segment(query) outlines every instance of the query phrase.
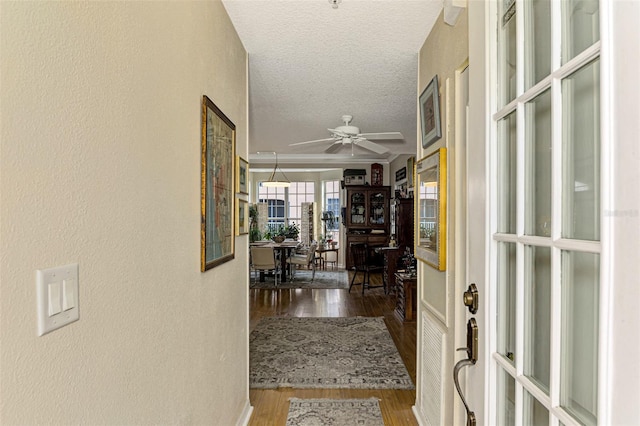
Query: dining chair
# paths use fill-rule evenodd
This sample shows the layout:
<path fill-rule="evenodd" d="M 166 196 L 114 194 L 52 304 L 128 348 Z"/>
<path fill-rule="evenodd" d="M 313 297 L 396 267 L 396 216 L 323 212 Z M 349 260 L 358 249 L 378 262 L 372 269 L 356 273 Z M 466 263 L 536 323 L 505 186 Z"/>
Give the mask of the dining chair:
<path fill-rule="evenodd" d="M 385 287 L 385 294 L 387 291 L 386 286 L 371 286 L 370 281 L 370 274 L 373 272 L 382 272 L 384 269 L 383 263 L 373 259 L 371 255 L 371 249 L 367 243 L 351 243 L 350 248 L 353 264 L 353 276 L 350 284 L 349 293 L 354 284 L 362 284 L 362 293 L 363 295 L 366 288 L 370 288 Z M 362 283 L 354 283 L 359 272 L 363 273 Z"/>
<path fill-rule="evenodd" d="M 315 255 L 317 247 L 317 243 L 313 242 L 309 247 L 304 254 L 293 254 L 287 259 L 287 263 L 292 266 L 292 280 L 294 279 L 296 270 L 300 266 L 310 267 L 312 270 L 312 283 L 315 277 L 316 268 Z"/>
<path fill-rule="evenodd" d="M 277 288 L 278 282 L 278 276 L 281 272 L 278 266 L 279 262 L 276 261 L 275 251 L 270 247 L 252 246 L 250 249 L 250 259 L 251 269 L 258 275 L 265 272 L 273 272 L 274 276 L 274 283 Z M 257 281 L 254 275 L 254 283 Z"/>
<path fill-rule="evenodd" d="M 329 250 L 331 251 L 326 251 L 322 253 L 322 263 L 323 269 L 327 269 L 327 265 L 331 265 L 332 269 L 336 269 L 337 268 L 338 252 L 337 250 Z"/>

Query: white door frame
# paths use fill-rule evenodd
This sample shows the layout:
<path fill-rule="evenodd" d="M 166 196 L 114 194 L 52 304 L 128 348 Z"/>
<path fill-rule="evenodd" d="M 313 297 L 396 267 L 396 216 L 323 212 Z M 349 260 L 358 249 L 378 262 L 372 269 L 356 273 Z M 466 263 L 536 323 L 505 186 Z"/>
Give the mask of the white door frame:
<path fill-rule="evenodd" d="M 467 273 L 467 260 L 468 256 L 467 237 L 469 220 L 467 212 L 467 170 L 468 164 L 467 147 L 468 129 L 467 122 L 468 100 L 468 71 L 469 64 L 467 59 L 455 72 L 454 80 L 455 90 L 455 121 L 454 166 L 455 210 L 452 222 L 455 230 L 455 274 L 455 279 L 453 301 L 454 321 L 453 319 L 454 348 L 466 347 L 466 333 L 467 309 L 463 306 L 462 297 L 469 284 Z M 466 420 L 466 412 L 463 404 L 458 395 L 454 393 L 453 424 L 464 424 Z M 461 389 L 466 392 L 466 368 L 459 376 Z M 463 352 L 457 352 L 453 363 L 464 357 Z"/>

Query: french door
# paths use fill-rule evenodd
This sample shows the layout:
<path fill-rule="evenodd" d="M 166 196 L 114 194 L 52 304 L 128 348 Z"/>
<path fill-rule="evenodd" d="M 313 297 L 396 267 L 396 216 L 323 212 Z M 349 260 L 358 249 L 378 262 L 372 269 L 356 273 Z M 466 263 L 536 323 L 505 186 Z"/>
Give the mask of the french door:
<path fill-rule="evenodd" d="M 489 277 L 492 284 L 489 297 L 490 356 L 490 386 L 495 392 L 488 408 L 490 422 L 502 425 L 589 425 L 598 423 L 601 310 L 600 235 L 601 210 L 600 71 L 600 16 L 598 0 L 499 0 L 491 6 L 494 20 L 492 94 L 492 121 L 489 154 L 490 210 Z"/>

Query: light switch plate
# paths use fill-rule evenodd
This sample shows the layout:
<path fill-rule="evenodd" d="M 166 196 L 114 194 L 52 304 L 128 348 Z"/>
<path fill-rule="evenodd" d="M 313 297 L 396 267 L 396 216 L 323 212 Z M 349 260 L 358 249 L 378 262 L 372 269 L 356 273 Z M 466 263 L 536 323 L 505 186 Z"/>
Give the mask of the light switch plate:
<path fill-rule="evenodd" d="M 37 298 L 38 320 L 38 335 L 41 336 L 79 319 L 79 311 L 78 294 L 79 286 L 78 273 L 79 267 L 77 263 L 48 269 L 37 270 Z M 57 313 L 50 315 L 50 307 L 55 305 Z M 63 310 L 59 310 L 61 306 Z"/>

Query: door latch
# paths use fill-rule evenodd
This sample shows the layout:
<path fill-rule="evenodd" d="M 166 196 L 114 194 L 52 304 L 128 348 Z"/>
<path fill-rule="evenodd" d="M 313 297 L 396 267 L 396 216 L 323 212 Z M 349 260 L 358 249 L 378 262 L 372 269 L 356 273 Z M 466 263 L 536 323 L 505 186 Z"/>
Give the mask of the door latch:
<path fill-rule="evenodd" d="M 470 313 L 475 314 L 477 313 L 479 304 L 478 297 L 479 299 L 477 287 L 473 282 L 464 293 L 463 296 L 463 301 L 464 305 L 468 307 Z"/>

